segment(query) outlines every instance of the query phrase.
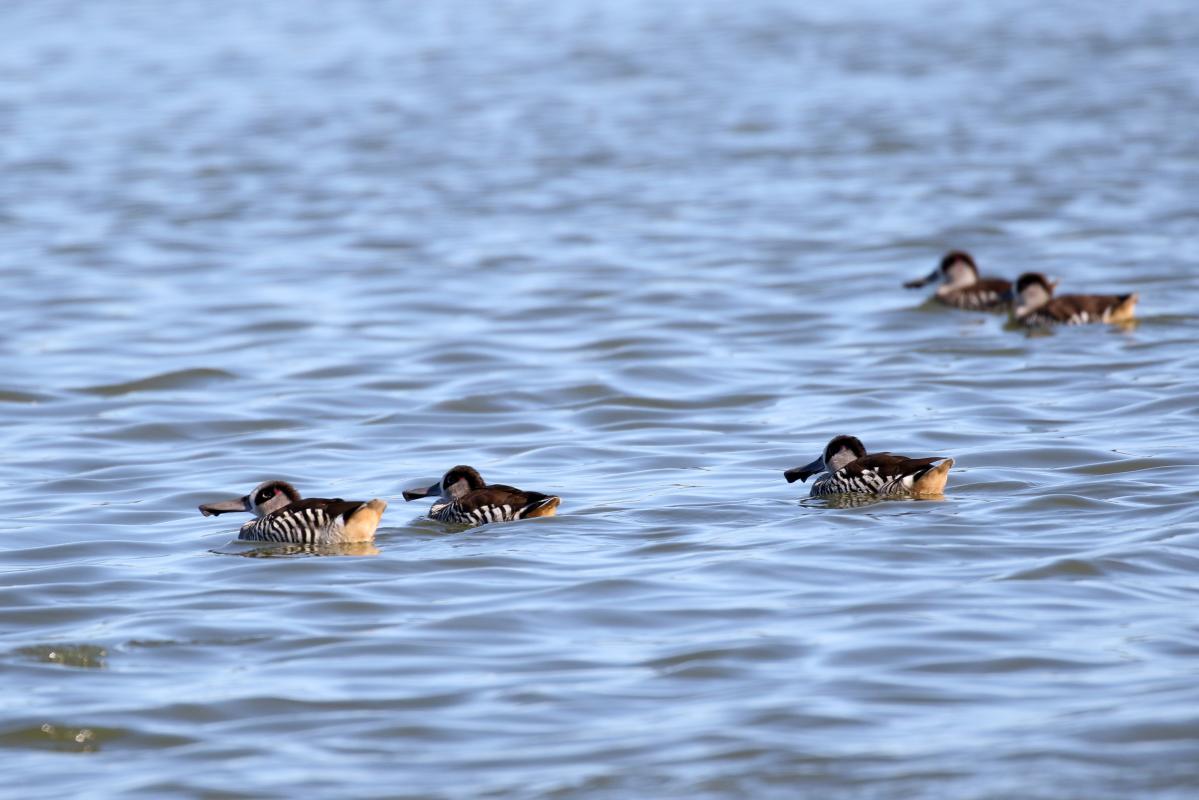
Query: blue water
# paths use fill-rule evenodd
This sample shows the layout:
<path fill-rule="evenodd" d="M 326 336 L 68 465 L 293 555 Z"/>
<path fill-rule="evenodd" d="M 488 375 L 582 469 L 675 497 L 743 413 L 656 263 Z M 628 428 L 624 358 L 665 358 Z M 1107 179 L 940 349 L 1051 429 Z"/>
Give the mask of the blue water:
<path fill-rule="evenodd" d="M 859 0 L 816 9 L 777 0 L 628 2 L 87 3 L 46 0 L 0 6 L 0 265 L 6 312 L 0 359 L 0 671 L 0 796 L 170 797 L 1193 798 L 1199 790 L 1197 385 L 1199 184 L 1199 19 L 1183 1 L 1089 8 L 1008 0 L 987 5 Z M 999 317 L 946 310 L 903 288 L 952 247 L 971 249 L 986 274 L 1051 273 L 1067 292 L 1140 292 L 1139 324 L 1025 335 Z M 389 500 L 373 552 L 301 552 L 236 544 L 237 519 L 200 517 L 197 504 L 238 495 L 270 476 L 291 480 L 307 495 Z M 833 508 L 781 479 L 839 432 L 859 435 L 870 449 L 956 458 L 945 500 Z M 491 480 L 562 496 L 559 517 L 459 531 L 423 518 L 428 506 L 399 496 L 464 462 Z"/>

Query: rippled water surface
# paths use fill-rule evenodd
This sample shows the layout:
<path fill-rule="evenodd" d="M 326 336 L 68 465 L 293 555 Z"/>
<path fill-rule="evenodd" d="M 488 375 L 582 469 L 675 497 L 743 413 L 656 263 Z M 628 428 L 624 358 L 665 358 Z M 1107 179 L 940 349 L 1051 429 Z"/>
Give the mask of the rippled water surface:
<path fill-rule="evenodd" d="M 1199 19 L 1192 4 L 943 3 L 632 2 L 42 2 L 0 6 L 0 267 L 5 297 L 0 412 L 3 553 L 0 557 L 0 743 L 6 796 L 511 797 L 1193 798 L 1199 790 L 1199 452 L 1199 275 L 1194 248 L 1199 230 Z M 902 288 L 952 246 L 971 249 L 987 274 L 1047 271 L 1075 291 L 1140 291 L 1140 324 L 1026 336 L 997 317 L 945 310 Z M 195 508 L 277 475 L 312 495 L 389 500 L 373 557 L 251 548 L 235 542 L 237 519 L 201 517 Z M 842 431 L 879 450 L 957 458 L 945 500 L 833 508 L 781 479 Z M 489 479 L 562 496 L 561 516 L 460 532 L 420 518 L 429 506 L 399 498 L 458 462 L 476 465 Z"/>

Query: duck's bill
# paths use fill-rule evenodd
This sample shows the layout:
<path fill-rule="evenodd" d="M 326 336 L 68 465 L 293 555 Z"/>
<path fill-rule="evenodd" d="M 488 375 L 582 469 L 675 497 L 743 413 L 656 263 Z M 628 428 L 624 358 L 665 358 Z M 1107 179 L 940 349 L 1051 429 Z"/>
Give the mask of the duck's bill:
<path fill-rule="evenodd" d="M 823 456 L 806 465 L 786 471 L 784 475 L 788 483 L 792 483 L 798 480 L 805 482 L 811 476 L 823 471 L 824 467 Z"/>
<path fill-rule="evenodd" d="M 440 484 L 436 483 L 429 487 L 421 489 L 403 490 L 402 495 L 405 501 L 410 501 L 427 497 L 440 495 Z"/>
<path fill-rule="evenodd" d="M 908 281 L 903 284 L 904 288 L 915 289 L 920 288 L 937 279 L 940 274 L 939 268 L 923 278 Z"/>
<path fill-rule="evenodd" d="M 212 516 L 232 512 L 250 512 L 252 509 L 249 496 L 213 503 L 200 505 L 199 509 L 204 516 Z"/>

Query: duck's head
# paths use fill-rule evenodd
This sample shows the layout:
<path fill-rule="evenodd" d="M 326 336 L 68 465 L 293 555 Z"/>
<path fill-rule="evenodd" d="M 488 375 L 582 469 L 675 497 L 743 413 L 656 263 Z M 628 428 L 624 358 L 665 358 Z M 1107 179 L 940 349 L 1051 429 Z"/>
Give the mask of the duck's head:
<path fill-rule="evenodd" d="M 1017 317 L 1023 316 L 1045 305 L 1051 300 L 1058 281 L 1049 279 L 1044 274 L 1028 272 L 1021 275 L 1016 284 L 1016 298 L 1013 307 L 1013 314 Z"/>
<path fill-rule="evenodd" d="M 805 482 L 810 477 L 825 471 L 834 473 L 856 460 L 866 455 L 866 451 L 860 440 L 853 436 L 845 435 L 840 435 L 833 438 L 826 446 L 822 455 L 807 465 L 786 471 L 783 475 L 789 483 L 800 480 Z"/>
<path fill-rule="evenodd" d="M 230 512 L 245 512 L 252 513 L 257 517 L 261 517 L 301 499 L 299 492 L 290 484 L 281 480 L 269 480 L 260 484 L 248 495 L 238 498 L 201 505 L 199 509 L 204 516 L 217 515 Z"/>
<path fill-rule="evenodd" d="M 978 270 L 973 258 L 969 253 L 959 250 L 954 250 L 945 254 L 936 268 L 925 278 L 909 281 L 903 285 L 907 288 L 919 288 L 931 282 L 939 280 L 943 286 L 956 287 L 966 286 L 977 282 L 979 278 Z"/>
<path fill-rule="evenodd" d="M 484 488 L 486 484 L 478 471 L 469 466 L 459 465 L 447 471 L 440 481 L 427 488 L 407 490 L 403 491 L 403 497 L 407 501 L 428 497 L 440 497 L 450 499 L 461 497 L 473 490 Z"/>

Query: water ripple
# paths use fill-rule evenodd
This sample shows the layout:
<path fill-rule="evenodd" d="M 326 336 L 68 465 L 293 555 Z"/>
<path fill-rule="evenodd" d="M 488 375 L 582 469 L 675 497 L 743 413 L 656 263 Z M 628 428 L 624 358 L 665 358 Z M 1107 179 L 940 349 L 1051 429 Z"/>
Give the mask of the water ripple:
<path fill-rule="evenodd" d="M 979 4 L 635 2 L 282 4 L 101 4 L 46 0 L 0 6 L 1 271 L 7 296 L 0 415 L 2 508 L 0 745 L 14 756 L 6 797 L 30 791 L 110 796 L 731 797 L 1192 798 L 1196 790 L 1194 573 L 1199 569 L 1194 427 L 1199 293 L 1192 261 L 1199 148 L 1184 110 L 1197 106 L 1196 14 L 1181 0 L 1087 12 L 1018 0 Z M 971 249 L 988 275 L 1043 270 L 1074 291 L 1140 291 L 1140 324 L 1029 335 L 996 316 L 953 312 L 901 287 L 953 246 Z M 373 545 L 322 549 L 237 542 L 238 518 L 201 518 L 196 505 L 276 475 L 312 496 L 384 497 L 390 504 Z M 945 500 L 859 503 L 812 499 L 780 473 L 813 458 L 835 433 L 857 434 L 871 449 L 956 458 Z M 398 495 L 460 462 L 476 465 L 488 479 L 563 496 L 559 517 L 466 530 L 437 523 Z"/>

